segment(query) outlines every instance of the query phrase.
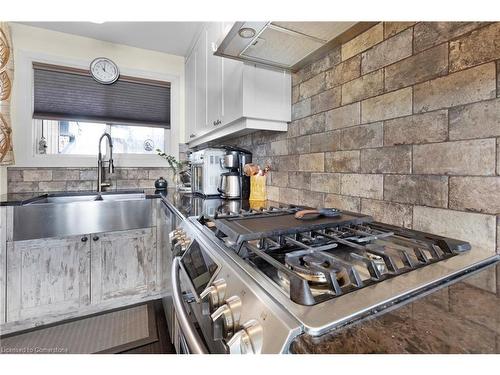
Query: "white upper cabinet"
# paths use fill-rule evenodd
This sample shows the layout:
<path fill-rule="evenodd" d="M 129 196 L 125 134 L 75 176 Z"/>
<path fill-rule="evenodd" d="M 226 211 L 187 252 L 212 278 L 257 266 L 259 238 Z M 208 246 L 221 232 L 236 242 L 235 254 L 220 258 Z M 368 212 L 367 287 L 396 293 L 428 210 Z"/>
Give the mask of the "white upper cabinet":
<path fill-rule="evenodd" d="M 185 68 L 185 85 L 186 99 L 185 103 L 186 109 L 186 125 L 185 132 L 186 142 L 195 137 L 206 128 L 207 122 L 207 52 L 206 48 L 207 34 L 206 30 L 203 30 L 189 57 L 186 59 Z"/>
<path fill-rule="evenodd" d="M 235 60 L 218 57 L 217 58 L 222 60 L 222 91 L 221 95 L 222 99 L 222 124 L 228 124 L 233 122 L 241 117 L 243 112 L 243 72 L 244 64 Z"/>
<path fill-rule="evenodd" d="M 207 110 L 208 128 L 219 125 L 221 121 L 222 113 L 222 99 L 221 95 L 222 89 L 222 58 L 212 55 L 216 49 L 216 41 L 221 32 L 221 23 L 212 23 L 207 30 L 208 41 L 206 46 L 207 52 Z"/>
<path fill-rule="evenodd" d="M 194 137 L 196 120 L 196 114 L 197 110 L 196 101 L 196 54 L 194 53 L 186 60 L 185 67 L 185 78 L 186 76 L 185 84 L 186 102 L 185 100 L 186 112 L 186 136 L 188 140 L 190 137 Z"/>
<path fill-rule="evenodd" d="M 192 147 L 239 133 L 257 130 L 264 130 L 287 131 L 287 122 L 291 121 L 291 78 L 290 73 L 284 70 L 268 68 L 221 57 L 213 55 L 218 43 L 222 38 L 227 24 L 220 22 L 209 24 L 202 32 L 186 62 L 185 72 L 186 78 L 186 142 Z"/>

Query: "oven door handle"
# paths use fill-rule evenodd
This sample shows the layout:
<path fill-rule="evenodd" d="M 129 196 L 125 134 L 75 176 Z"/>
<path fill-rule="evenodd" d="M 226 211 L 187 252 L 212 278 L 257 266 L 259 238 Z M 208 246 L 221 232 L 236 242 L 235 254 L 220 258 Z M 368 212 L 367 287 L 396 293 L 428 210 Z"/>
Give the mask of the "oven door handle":
<path fill-rule="evenodd" d="M 202 340 L 193 324 L 189 318 L 186 308 L 184 305 L 180 283 L 180 272 L 181 268 L 180 261 L 180 257 L 174 257 L 172 265 L 172 274 L 171 272 L 173 295 L 173 303 L 176 316 L 180 326 L 180 329 L 185 338 L 187 344 L 190 350 L 194 354 L 209 354 Z"/>

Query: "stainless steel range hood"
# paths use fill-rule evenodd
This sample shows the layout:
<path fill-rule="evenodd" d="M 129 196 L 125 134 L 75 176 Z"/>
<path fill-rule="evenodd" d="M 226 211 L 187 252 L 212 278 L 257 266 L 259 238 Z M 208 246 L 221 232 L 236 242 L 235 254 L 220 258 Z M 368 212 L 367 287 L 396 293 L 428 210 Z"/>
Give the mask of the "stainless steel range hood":
<path fill-rule="evenodd" d="M 356 36 L 371 27 L 376 22 L 288 22 L 274 21 L 248 22 L 235 22 L 218 45 L 215 55 L 296 71 L 310 62 L 324 54 L 336 45 L 340 44 Z"/>

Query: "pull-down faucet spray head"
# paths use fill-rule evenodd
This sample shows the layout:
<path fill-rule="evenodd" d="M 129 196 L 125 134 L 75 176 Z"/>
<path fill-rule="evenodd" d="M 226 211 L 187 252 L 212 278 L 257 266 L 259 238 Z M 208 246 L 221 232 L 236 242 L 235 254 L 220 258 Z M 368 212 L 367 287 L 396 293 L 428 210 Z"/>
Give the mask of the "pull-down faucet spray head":
<path fill-rule="evenodd" d="M 114 169 L 113 152 L 113 145 L 110 137 L 109 142 L 110 142 L 109 146 L 110 150 L 109 167 L 108 170 L 110 174 L 112 174 L 114 173 Z"/>
<path fill-rule="evenodd" d="M 114 166 L 113 159 L 110 159 L 109 162 L 109 168 L 108 170 L 110 174 L 113 174 L 114 172 Z"/>
<path fill-rule="evenodd" d="M 109 174 L 114 173 L 113 151 L 113 144 L 111 136 L 106 132 L 104 132 L 104 134 L 100 137 L 99 144 L 99 152 L 98 159 L 102 161 L 101 146 L 101 142 L 103 138 L 107 138 L 109 144 L 109 148 L 110 152 L 108 164 L 109 164 L 108 169 Z"/>
<path fill-rule="evenodd" d="M 102 182 L 103 177 L 104 167 L 106 161 L 103 160 L 101 150 L 101 145 L 103 138 L 107 138 L 109 145 L 110 153 L 108 162 L 108 171 L 110 174 L 114 173 L 113 152 L 113 143 L 110 135 L 106 132 L 100 137 L 98 147 L 97 182 L 97 191 L 99 195 L 95 200 L 102 200 L 101 193 L 103 187 L 108 187 L 112 184 Z"/>

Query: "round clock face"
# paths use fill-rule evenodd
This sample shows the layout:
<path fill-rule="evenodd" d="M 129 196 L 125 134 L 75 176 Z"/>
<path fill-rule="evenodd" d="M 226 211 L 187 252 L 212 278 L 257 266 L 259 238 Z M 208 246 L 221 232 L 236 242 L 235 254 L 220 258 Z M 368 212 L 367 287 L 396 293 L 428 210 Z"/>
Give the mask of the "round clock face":
<path fill-rule="evenodd" d="M 94 79 L 98 82 L 104 84 L 109 84 L 114 83 L 118 79 L 119 75 L 119 70 L 116 64 L 110 60 L 106 58 L 97 58 L 90 64 L 90 71 Z"/>

